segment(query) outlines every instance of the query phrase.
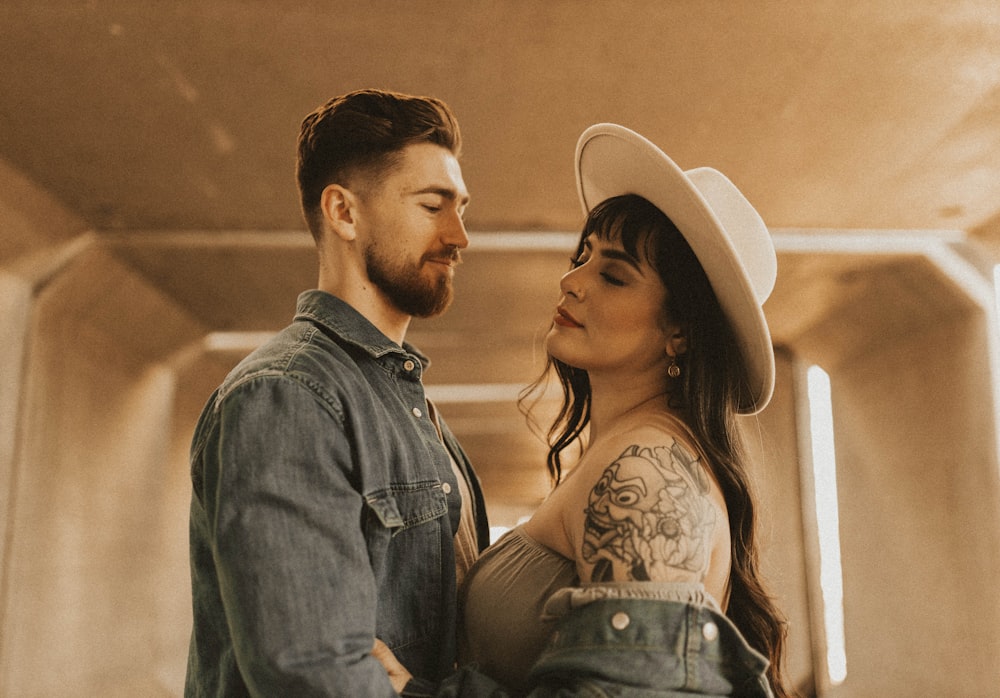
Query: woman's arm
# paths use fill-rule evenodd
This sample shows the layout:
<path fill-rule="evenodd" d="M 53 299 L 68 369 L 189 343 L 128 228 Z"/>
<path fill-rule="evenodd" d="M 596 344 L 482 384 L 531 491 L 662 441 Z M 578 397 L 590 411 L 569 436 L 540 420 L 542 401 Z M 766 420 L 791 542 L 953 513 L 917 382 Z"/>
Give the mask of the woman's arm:
<path fill-rule="evenodd" d="M 564 510 L 581 580 L 591 582 L 652 581 L 704 582 L 709 570 L 717 528 L 725 518 L 712 496 L 712 482 L 705 467 L 691 449 L 673 436 L 660 435 L 644 438 L 618 439 L 587 455 L 587 477 L 575 487 L 577 502 Z"/>

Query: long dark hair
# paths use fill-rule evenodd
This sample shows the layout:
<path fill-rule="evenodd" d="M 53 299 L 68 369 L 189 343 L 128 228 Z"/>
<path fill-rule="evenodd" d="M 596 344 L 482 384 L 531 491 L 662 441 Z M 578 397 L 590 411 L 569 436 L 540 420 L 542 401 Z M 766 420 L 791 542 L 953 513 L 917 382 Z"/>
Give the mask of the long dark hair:
<path fill-rule="evenodd" d="M 620 241 L 626 252 L 637 259 L 646 259 L 655 268 L 667 290 L 666 317 L 684 327 L 688 350 L 676 359 L 681 368 L 680 377 L 669 379 L 668 404 L 679 411 L 699 442 L 720 485 L 728 509 L 732 550 L 731 590 L 727 614 L 751 645 L 771 660 L 767 675 L 777 698 L 791 695 L 782 682 L 781 671 L 786 622 L 761 583 L 756 528 L 755 498 L 744 463 L 743 447 L 736 420 L 740 396 L 748 390 L 744 364 L 735 338 L 699 261 L 677 228 L 665 214 L 641 196 L 628 195 L 611 198 L 594 207 L 586 221 L 576 255 L 581 254 L 587 236 Z M 531 396 L 543 391 L 549 372 L 554 372 L 562 388 L 563 402 L 548 432 L 547 466 L 554 485 L 561 477 L 563 450 L 580 441 L 590 420 L 591 392 L 587 373 L 550 357 L 544 374 L 521 394 L 520 407 L 530 414 Z"/>

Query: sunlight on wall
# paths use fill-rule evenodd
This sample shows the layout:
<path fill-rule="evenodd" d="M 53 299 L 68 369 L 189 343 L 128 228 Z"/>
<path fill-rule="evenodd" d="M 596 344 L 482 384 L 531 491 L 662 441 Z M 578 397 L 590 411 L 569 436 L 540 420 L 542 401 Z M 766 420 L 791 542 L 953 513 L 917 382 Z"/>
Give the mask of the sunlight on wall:
<path fill-rule="evenodd" d="M 501 537 L 511 529 L 511 527 L 503 526 L 490 526 L 490 544 L 495 543 Z M 516 521 L 515 526 L 526 523 L 531 518 L 528 514 L 521 517 Z"/>
<path fill-rule="evenodd" d="M 840 551 L 838 503 L 830 385 L 829 376 L 818 366 L 809 366 L 807 376 L 815 499 L 820 557 L 820 581 L 823 601 L 827 651 L 827 667 L 831 684 L 836 685 L 843 682 L 847 674 L 844 629 L 842 575 Z"/>
<path fill-rule="evenodd" d="M 988 336 L 993 380 L 995 422 L 997 426 L 995 430 L 995 437 L 997 445 L 997 452 L 1000 453 L 1000 264 L 993 265 L 993 292 L 994 292 L 992 313 L 987 313 L 990 332 Z"/>
<path fill-rule="evenodd" d="M 1000 264 L 993 266 L 993 274 L 995 298 L 995 308 L 999 314 L 1000 312 Z"/>
<path fill-rule="evenodd" d="M 509 527 L 501 526 L 491 526 L 489 530 L 490 536 L 490 544 L 494 543 L 508 531 L 511 529 Z"/>

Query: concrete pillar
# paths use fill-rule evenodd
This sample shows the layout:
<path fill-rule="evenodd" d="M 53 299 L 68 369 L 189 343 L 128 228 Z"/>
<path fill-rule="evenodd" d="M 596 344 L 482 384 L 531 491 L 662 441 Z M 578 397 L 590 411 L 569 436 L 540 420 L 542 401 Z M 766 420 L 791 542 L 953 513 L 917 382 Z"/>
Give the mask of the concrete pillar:
<path fill-rule="evenodd" d="M 837 367 L 831 374 L 837 450 L 848 676 L 837 696 L 991 695 L 1000 681 L 1000 614 L 996 586 L 1000 573 L 1000 498 L 991 376 L 985 353 L 987 327 L 981 314 L 972 314 L 936 328 L 884 342 L 875 352 Z"/>
<path fill-rule="evenodd" d="M 2 623 L 3 649 L 0 690 L 3 695 L 174 695 L 182 681 L 190 620 L 186 540 L 187 470 L 164 458 L 173 452 L 172 418 L 175 399 L 175 376 L 164 363 L 177 346 L 203 336 L 205 329 L 96 243 L 83 250 L 33 298 L 24 385 L 20 399 L 19 433 L 9 493 L 11 501 L 4 565 L 6 581 Z"/>

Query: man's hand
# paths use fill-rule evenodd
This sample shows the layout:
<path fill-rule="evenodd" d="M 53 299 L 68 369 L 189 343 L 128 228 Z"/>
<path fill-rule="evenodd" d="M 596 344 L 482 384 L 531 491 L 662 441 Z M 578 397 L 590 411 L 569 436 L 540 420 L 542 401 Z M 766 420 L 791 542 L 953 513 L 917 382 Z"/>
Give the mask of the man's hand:
<path fill-rule="evenodd" d="M 393 687 L 397 693 L 401 693 L 406 685 L 413 676 L 397 659 L 390 649 L 380 640 L 376 638 L 372 651 L 372 655 L 381 663 L 386 670 L 388 674 Z"/>

